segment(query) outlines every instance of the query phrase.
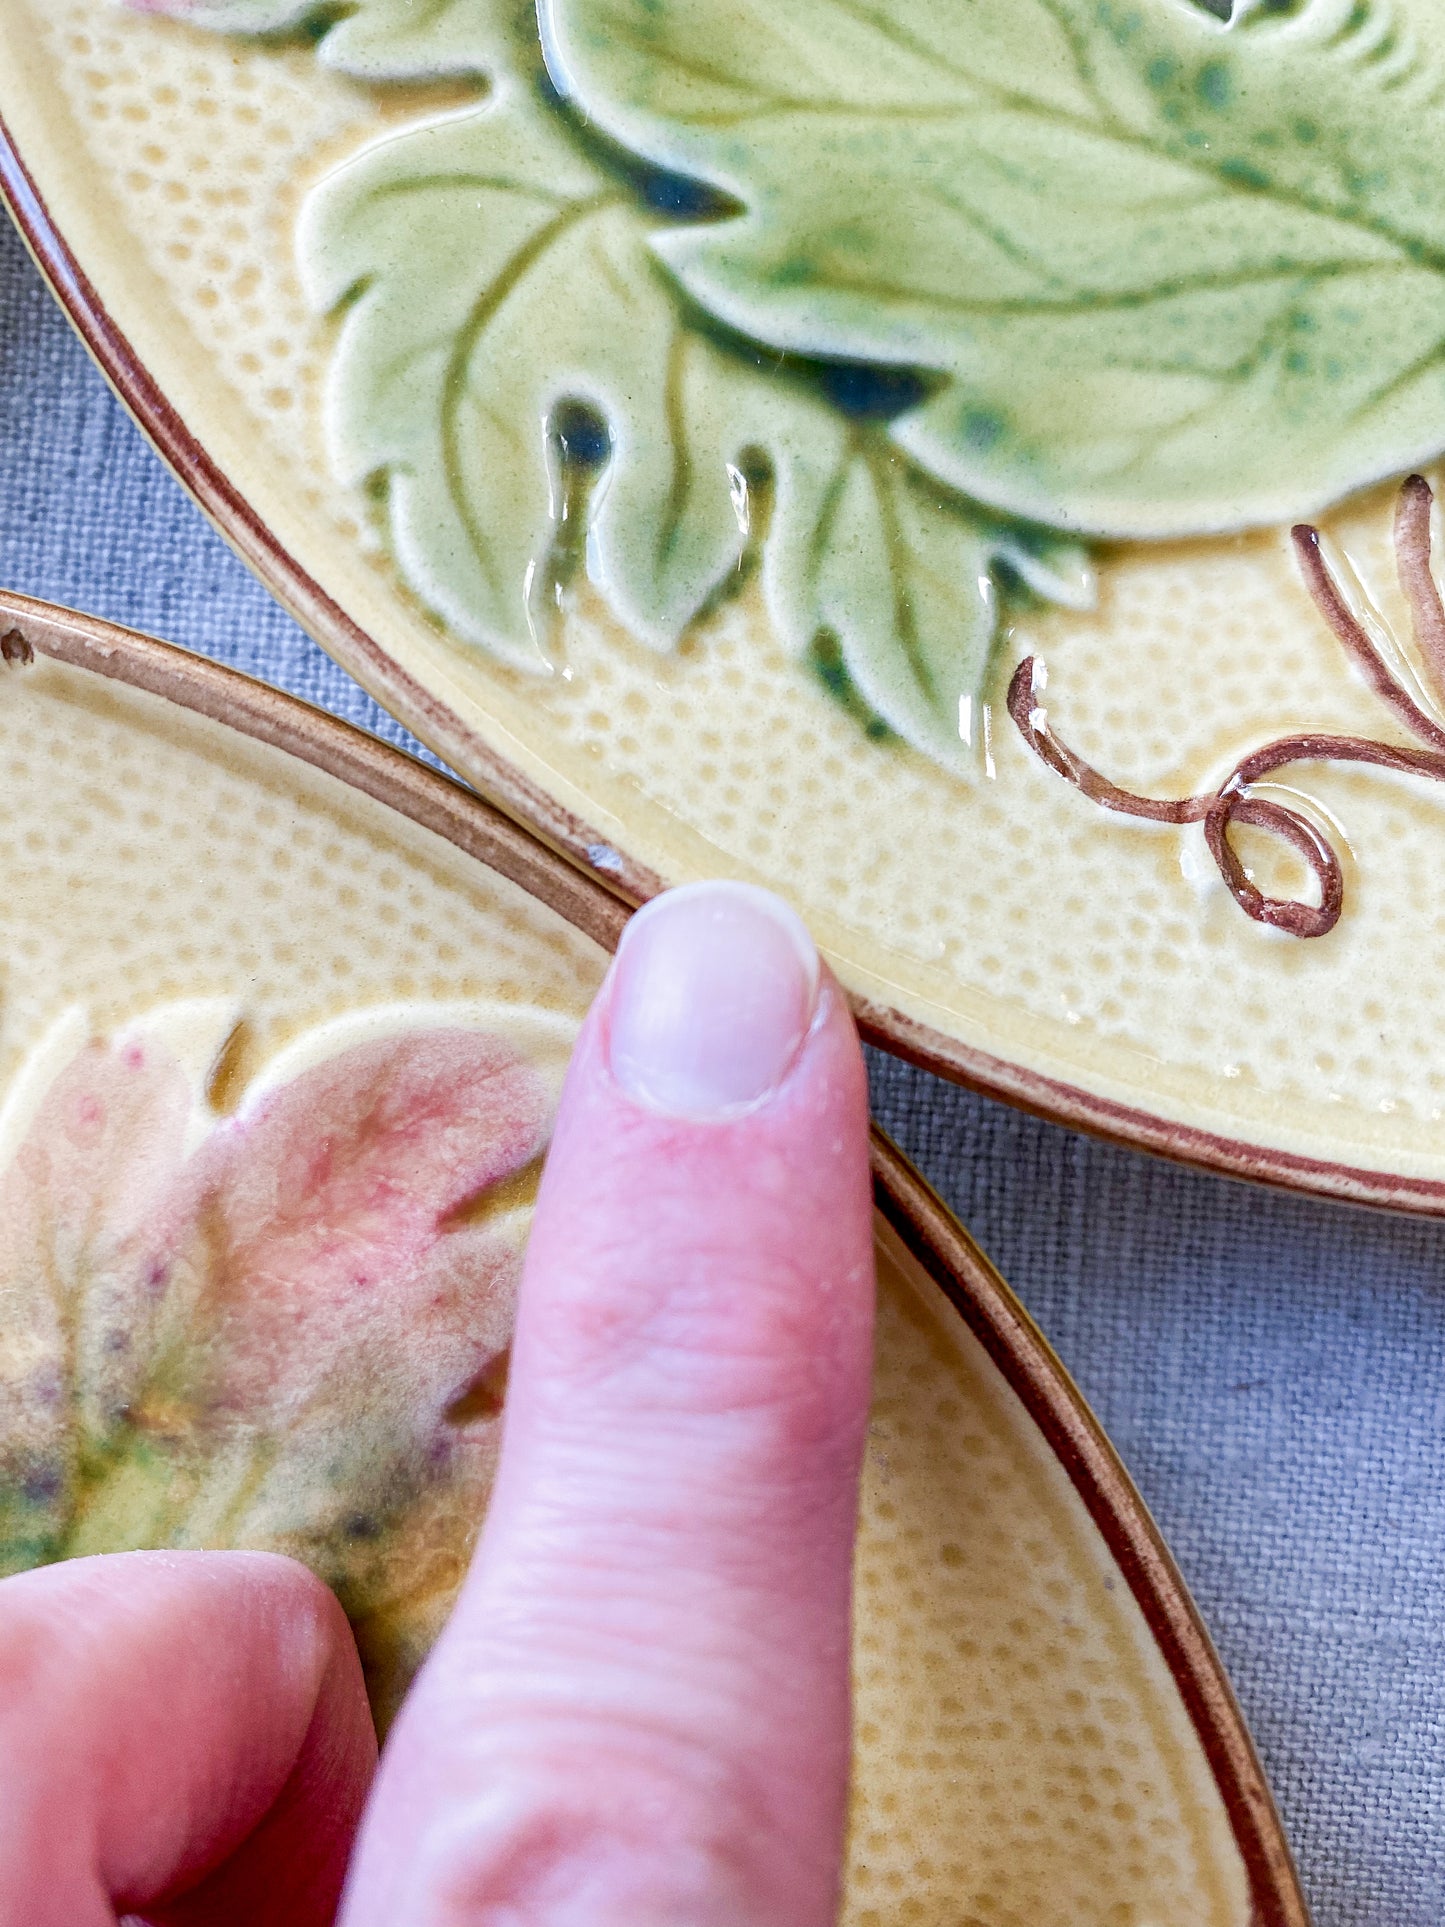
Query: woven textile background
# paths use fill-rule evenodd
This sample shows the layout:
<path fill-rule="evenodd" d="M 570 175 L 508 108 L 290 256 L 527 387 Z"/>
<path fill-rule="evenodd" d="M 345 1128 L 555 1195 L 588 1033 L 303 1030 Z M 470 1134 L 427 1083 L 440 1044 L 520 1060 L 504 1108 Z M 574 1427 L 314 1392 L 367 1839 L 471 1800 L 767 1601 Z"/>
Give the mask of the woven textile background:
<path fill-rule="evenodd" d="M 1255 1192 L 1091 1143 L 879 1058 L 873 1065 L 881 1119 L 963 1217 L 1035 1313 L 1110 1431 L 1172 1544 L 1230 1669 L 1281 1801 L 1320 1927 L 1443 1927 L 1445 1903 L 1445 1229 Z M 14 236 L 0 220 L 0 577 L 10 586 L 102 614 L 235 664 L 403 744 L 410 740 L 283 615 L 204 522 L 132 427 L 54 308 Z"/>

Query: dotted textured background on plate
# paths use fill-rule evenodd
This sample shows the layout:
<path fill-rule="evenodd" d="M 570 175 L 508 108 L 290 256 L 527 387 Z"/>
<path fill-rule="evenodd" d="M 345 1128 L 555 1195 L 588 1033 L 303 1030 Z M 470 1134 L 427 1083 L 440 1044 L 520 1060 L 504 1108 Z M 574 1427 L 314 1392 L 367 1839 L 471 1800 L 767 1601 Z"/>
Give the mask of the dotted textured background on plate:
<path fill-rule="evenodd" d="M 1030 758 L 994 697 L 994 779 L 962 787 L 911 751 L 865 744 L 853 724 L 774 642 L 755 596 L 730 607 L 667 660 L 620 637 L 594 597 L 583 596 L 565 642 L 571 676 L 535 683 L 495 670 L 581 771 L 605 772 L 645 807 L 706 836 L 724 862 L 776 882 L 941 999 L 984 995 L 1000 1035 L 1049 1036 L 1065 1064 L 1081 1049 L 1104 1074 L 1128 1076 L 1138 1101 L 1213 1102 L 1282 1138 L 1321 1120 L 1349 1157 L 1445 1151 L 1445 971 L 1445 923 L 1429 886 L 1431 859 L 1445 844 L 1445 790 L 1376 773 L 1309 772 L 1302 785 L 1342 827 L 1350 910 L 1329 940 L 1291 945 L 1247 922 L 1216 879 L 1198 828 L 1181 832 L 1108 819 Z M 307 49 L 239 43 L 97 0 L 6 0 L 31 13 L 97 172 L 126 210 L 134 241 L 266 444 L 341 542 L 363 549 L 387 578 L 368 503 L 330 482 L 320 418 L 332 326 L 307 312 L 293 263 L 294 216 L 308 184 L 367 137 L 455 100 L 456 91 L 368 89 L 326 72 Z M 1352 679 L 1299 582 L 1280 534 L 1124 552 L 1107 563 L 1098 614 L 1040 613 L 1018 623 L 1011 651 L 1042 650 L 1050 666 L 1050 712 L 1069 739 L 1124 780 L 1177 791 L 1223 776 L 1240 752 L 1298 725 L 1389 733 L 1382 711 Z M 1389 616 L 1400 615 L 1385 554 L 1390 498 L 1377 492 L 1333 524 Z M 1245 852 L 1271 890 L 1301 882 L 1293 863 L 1258 838 Z M 1141 1062 L 1159 1066 L 1154 1089 L 1141 1088 Z"/>
<path fill-rule="evenodd" d="M 960 1895 L 972 1892 L 1000 1927 L 1077 1927 L 1081 1907 L 1132 1927 L 1160 1914 L 1175 1927 L 1244 1927 L 1241 1876 L 1224 1817 L 1170 1681 L 1080 1503 L 972 1341 L 955 1348 L 897 1280 L 886 1291 L 859 1567 L 860 1755 L 852 1919 L 867 1927 L 885 1917 L 951 1927 Z M 102 1033 L 182 998 L 237 997 L 247 1021 L 230 1076 L 238 1088 L 297 1032 L 347 1012 L 399 1001 L 487 1000 L 520 1015 L 537 1008 L 578 1020 L 601 975 L 601 953 L 517 889 L 327 778 L 156 700 L 45 661 L 6 672 L 0 699 L 0 846 L 6 853 L 0 908 L 0 1085 L 59 1012 L 80 1001 Z"/>
<path fill-rule="evenodd" d="M 860 1748 L 847 1927 L 1156 1927 L 1245 1927 L 1250 1908 L 1243 1868 L 1196 1741 L 1182 1739 L 1177 1698 L 1121 1578 L 1072 1488 L 973 1337 L 951 1338 L 887 1265 L 880 1278 L 879 1362 L 865 1476 L 858 1577 L 857 1716 Z"/>
<path fill-rule="evenodd" d="M 7 676 L 0 713 L 0 845 L 5 851 L 5 887 L 0 900 L 0 1080 L 69 1003 L 83 1003 L 104 1033 L 146 1008 L 192 997 L 238 996 L 246 1003 L 250 1044 L 235 1074 L 242 1080 L 294 1034 L 350 1009 L 399 1001 L 485 1000 L 582 1016 L 598 978 L 600 952 L 514 886 L 323 776 L 302 772 L 198 719 L 178 729 L 166 705 L 43 661 Z"/>
<path fill-rule="evenodd" d="M 1036 1122 L 883 1058 L 873 1060 L 877 1109 L 1022 1293 L 1103 1418 L 1179 1558 L 1233 1678 L 1278 1793 L 1319 1927 L 1438 1927 L 1445 1914 L 1445 1616 L 1445 1228 L 1289 1199 L 1189 1174 Z M 399 741 L 405 734 L 299 632 L 213 534 L 142 442 L 52 305 L 16 239 L 0 222 L 0 572 L 12 585 L 107 614 L 247 668 Z"/>

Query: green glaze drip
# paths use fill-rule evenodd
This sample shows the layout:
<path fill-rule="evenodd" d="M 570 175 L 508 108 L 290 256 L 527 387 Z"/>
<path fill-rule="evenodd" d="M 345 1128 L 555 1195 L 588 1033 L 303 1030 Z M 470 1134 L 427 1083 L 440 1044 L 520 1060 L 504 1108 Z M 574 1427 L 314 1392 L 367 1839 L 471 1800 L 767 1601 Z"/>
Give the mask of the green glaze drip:
<path fill-rule="evenodd" d="M 869 741 L 882 742 L 889 740 L 893 734 L 885 720 L 865 701 L 849 673 L 841 645 L 831 633 L 823 630 L 814 640 L 809 652 L 809 664 L 822 687 L 863 731 Z"/>

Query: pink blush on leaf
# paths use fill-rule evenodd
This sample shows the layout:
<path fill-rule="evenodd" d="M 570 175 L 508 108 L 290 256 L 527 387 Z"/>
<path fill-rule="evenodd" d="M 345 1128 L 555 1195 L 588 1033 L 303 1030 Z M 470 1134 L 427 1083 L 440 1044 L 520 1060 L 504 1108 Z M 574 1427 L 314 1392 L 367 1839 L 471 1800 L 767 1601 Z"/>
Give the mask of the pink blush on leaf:
<path fill-rule="evenodd" d="M 489 1222 L 489 1195 L 525 1180 L 545 1148 L 552 1114 L 548 1083 L 525 1055 L 500 1035 L 461 1028 L 406 1032 L 357 1045 L 308 1069 L 212 1129 L 189 1159 L 184 1150 L 194 1091 L 179 1065 L 157 1041 L 86 1046 L 45 1094 L 0 1186 L 0 1570 L 93 1552 L 159 1545 L 262 1546 L 300 1556 L 336 1588 L 361 1633 L 379 1709 L 391 1706 L 441 1621 L 470 1551 L 492 1476 L 500 1401 L 476 1390 L 504 1380 L 520 1254 L 518 1236 Z"/>

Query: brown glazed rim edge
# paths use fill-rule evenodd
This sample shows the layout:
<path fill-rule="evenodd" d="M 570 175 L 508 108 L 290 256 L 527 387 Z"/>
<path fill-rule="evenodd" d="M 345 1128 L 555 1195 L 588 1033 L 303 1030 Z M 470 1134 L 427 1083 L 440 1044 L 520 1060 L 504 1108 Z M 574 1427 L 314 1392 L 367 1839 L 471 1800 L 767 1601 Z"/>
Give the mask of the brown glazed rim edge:
<path fill-rule="evenodd" d="M 1209 1762 L 1247 1871 L 1252 1899 L 1251 1927 L 1310 1927 L 1308 1914 L 1276 1808 L 1233 1692 L 1176 1564 L 1116 1452 L 1047 1341 L 973 1239 L 876 1124 L 871 1148 L 875 1198 L 881 1216 L 977 1337 L 1060 1461 L 1128 1583 L 1175 1682 Z M 629 912 L 614 896 L 458 782 L 333 716 L 232 669 L 130 630 L 7 591 L 0 591 L 0 626 L 42 656 L 139 688 L 299 758 L 426 828 L 518 885 L 608 951 L 615 950 Z"/>
<path fill-rule="evenodd" d="M 56 298 L 121 401 L 204 513 L 281 604 L 371 695 L 497 805 L 629 908 L 646 900 L 662 887 L 662 878 L 615 847 L 466 727 L 455 713 L 391 658 L 294 559 L 225 475 L 167 398 L 108 311 L 59 231 L 4 122 L 0 117 L 0 195 Z M 947 1079 L 1041 1118 L 1132 1149 L 1149 1151 L 1191 1168 L 1306 1194 L 1432 1216 L 1445 1216 L 1445 1180 L 1414 1177 L 1319 1159 L 1210 1132 L 1134 1108 L 979 1050 L 890 1007 L 852 993 L 853 1010 L 866 1041 Z"/>
<path fill-rule="evenodd" d="M 970 1234 L 882 1130 L 875 1125 L 872 1157 L 877 1208 L 912 1256 L 936 1283 L 993 1360 L 1060 1462 L 1119 1566 L 1163 1656 L 1203 1747 L 1243 1857 L 1252 1899 L 1251 1927 L 1309 1927 L 1310 1917 L 1272 1794 L 1232 1688 L 1179 1569 L 1118 1454 L 1050 1344 Z"/>
<path fill-rule="evenodd" d="M 16 660 L 22 649 L 142 689 L 279 749 L 361 791 L 440 836 L 510 880 L 609 951 L 615 949 L 630 910 L 621 901 L 538 841 L 530 832 L 452 778 L 330 714 L 229 667 L 142 634 L 0 588 L 0 627 L 6 647 L 0 677 L 25 672 Z"/>

